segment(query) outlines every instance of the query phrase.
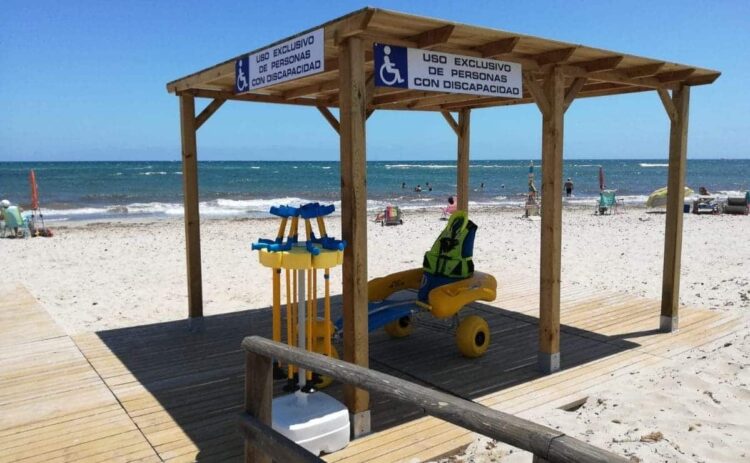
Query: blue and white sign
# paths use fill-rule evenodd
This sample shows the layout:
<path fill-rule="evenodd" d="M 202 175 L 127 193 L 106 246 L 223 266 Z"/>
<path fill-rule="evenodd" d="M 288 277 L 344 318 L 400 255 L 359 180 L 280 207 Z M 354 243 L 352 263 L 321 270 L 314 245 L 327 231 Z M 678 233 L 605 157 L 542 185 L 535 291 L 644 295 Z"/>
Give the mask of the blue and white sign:
<path fill-rule="evenodd" d="M 237 59 L 235 63 L 235 93 L 243 93 L 276 84 L 319 73 L 324 71 L 324 30 L 321 28 Z"/>
<path fill-rule="evenodd" d="M 513 98 L 522 98 L 522 69 L 520 64 L 490 59 L 472 57 L 419 49 L 380 44 L 374 44 L 375 76 L 375 86 L 405 88 L 417 90 Z"/>

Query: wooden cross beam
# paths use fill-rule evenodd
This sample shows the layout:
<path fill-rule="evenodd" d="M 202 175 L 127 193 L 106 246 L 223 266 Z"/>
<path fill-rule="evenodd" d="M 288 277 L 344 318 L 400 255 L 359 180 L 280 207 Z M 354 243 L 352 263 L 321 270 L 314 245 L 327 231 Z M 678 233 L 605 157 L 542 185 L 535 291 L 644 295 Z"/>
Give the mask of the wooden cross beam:
<path fill-rule="evenodd" d="M 195 129 L 197 131 L 216 111 L 225 103 L 226 99 L 216 98 L 208 104 L 200 114 L 196 117 L 195 122 Z"/>
<path fill-rule="evenodd" d="M 317 106 L 318 111 L 322 114 L 336 132 L 340 134 L 340 125 L 338 119 L 331 113 L 329 109 L 323 106 Z"/>
<path fill-rule="evenodd" d="M 449 125 L 456 134 L 458 136 L 460 136 L 460 132 L 458 123 L 456 121 L 452 115 L 447 111 L 441 111 L 441 114 L 445 119 Z"/>
<path fill-rule="evenodd" d="M 568 111 L 567 110 L 574 100 L 579 92 L 584 86 L 586 84 L 587 78 L 585 77 L 575 78 L 570 87 L 566 90 L 563 103 L 563 112 Z"/>

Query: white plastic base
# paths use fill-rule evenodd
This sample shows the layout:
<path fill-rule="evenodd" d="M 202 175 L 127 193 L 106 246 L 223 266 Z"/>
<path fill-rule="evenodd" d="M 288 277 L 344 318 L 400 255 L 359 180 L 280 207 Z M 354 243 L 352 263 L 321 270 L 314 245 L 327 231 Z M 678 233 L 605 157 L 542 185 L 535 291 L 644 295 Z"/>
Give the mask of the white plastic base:
<path fill-rule="evenodd" d="M 312 453 L 319 456 L 321 452 L 330 453 L 343 449 L 349 444 L 350 430 L 349 413 L 347 408 L 335 399 L 324 393 L 318 392 L 307 394 L 298 391 L 293 394 L 281 396 L 273 400 L 272 409 L 272 417 L 273 429 L 277 431 Z"/>

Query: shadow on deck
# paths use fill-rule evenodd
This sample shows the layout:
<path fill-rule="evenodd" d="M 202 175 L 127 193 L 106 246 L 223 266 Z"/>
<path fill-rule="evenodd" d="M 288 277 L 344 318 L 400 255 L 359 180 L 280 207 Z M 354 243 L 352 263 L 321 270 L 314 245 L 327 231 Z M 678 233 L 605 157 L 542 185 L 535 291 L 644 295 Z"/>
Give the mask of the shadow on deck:
<path fill-rule="evenodd" d="M 205 332 L 198 334 L 189 333 L 185 320 L 85 334 L 74 338 L 77 344 L 164 461 L 239 461 L 244 444 L 237 427 L 237 416 L 243 407 L 244 359 L 240 344 L 244 337 L 253 334 L 269 336 L 271 331 L 271 311 L 267 308 L 205 317 Z M 474 303 L 464 314 L 475 313 L 487 319 L 491 329 L 491 345 L 486 355 L 477 359 L 465 359 L 458 353 L 453 335 L 420 325 L 409 338 L 391 339 L 381 331 L 370 333 L 370 367 L 374 369 L 471 400 L 541 377 L 537 369 L 538 319 L 525 313 Z M 627 338 L 653 334 L 647 331 L 608 336 L 573 326 L 563 325 L 561 335 L 561 369 L 566 370 L 640 346 Z M 422 409 L 373 394 L 371 400 L 373 431 L 383 430 L 422 416 Z M 341 385 L 335 384 L 326 391 L 341 399 Z M 334 298 L 334 311 L 340 312 L 340 298 Z M 278 393 L 283 382 L 277 382 Z"/>

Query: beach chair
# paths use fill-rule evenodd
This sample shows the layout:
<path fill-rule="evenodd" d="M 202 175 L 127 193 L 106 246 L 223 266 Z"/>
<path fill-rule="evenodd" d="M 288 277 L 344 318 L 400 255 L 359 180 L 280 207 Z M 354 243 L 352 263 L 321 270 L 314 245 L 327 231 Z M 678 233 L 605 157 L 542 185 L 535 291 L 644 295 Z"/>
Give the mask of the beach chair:
<path fill-rule="evenodd" d="M 599 200 L 597 204 L 595 213 L 598 213 L 599 215 L 603 215 L 609 212 L 611 215 L 616 210 L 617 206 L 616 190 L 605 190 L 601 191 Z"/>
<path fill-rule="evenodd" d="M 380 222 L 381 226 L 392 225 L 399 225 L 403 224 L 403 220 L 402 213 L 399 207 L 395 206 L 387 206 L 382 214 L 383 215 L 379 215 L 381 218 Z"/>
<path fill-rule="evenodd" d="M 723 207 L 723 212 L 729 214 L 741 214 L 748 215 L 750 212 L 750 191 L 747 191 L 744 197 L 728 197 L 726 202 Z"/>

